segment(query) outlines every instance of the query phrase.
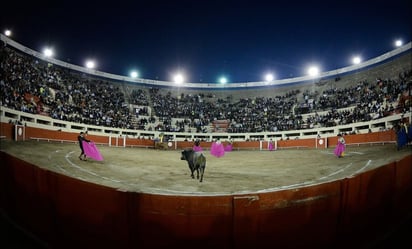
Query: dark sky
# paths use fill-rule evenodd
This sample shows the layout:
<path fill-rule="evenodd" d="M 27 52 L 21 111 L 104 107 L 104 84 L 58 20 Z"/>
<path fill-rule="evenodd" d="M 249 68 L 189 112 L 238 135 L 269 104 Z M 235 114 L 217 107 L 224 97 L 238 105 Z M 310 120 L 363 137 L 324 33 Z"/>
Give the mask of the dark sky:
<path fill-rule="evenodd" d="M 323 72 L 350 65 L 352 56 L 358 55 L 367 60 L 394 49 L 394 40 L 400 38 L 406 43 L 412 40 L 412 5 L 410 0 L 340 1 L 240 1 L 216 1 L 212 0 L 174 1 L 109 1 L 109 4 L 98 1 L 90 3 L 86 1 L 17 1 L 9 0 L 2 3 L 0 9 L 0 29 L 12 29 L 12 39 L 34 50 L 41 51 L 47 45 L 53 47 L 57 59 L 83 66 L 87 58 L 96 59 L 97 70 L 128 76 L 131 69 L 137 69 L 140 73 L 140 77 L 148 79 L 171 80 L 171 75 L 180 70 L 184 73 L 187 82 L 216 82 L 219 76 L 226 76 L 230 82 L 262 81 L 264 73 L 272 71 L 277 79 L 304 76 L 308 66 L 314 63 L 320 67 Z"/>

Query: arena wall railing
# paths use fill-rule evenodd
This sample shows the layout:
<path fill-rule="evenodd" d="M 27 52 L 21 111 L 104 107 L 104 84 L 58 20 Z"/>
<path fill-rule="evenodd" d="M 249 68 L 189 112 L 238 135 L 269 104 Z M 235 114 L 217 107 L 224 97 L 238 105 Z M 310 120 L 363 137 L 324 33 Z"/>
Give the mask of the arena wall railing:
<path fill-rule="evenodd" d="M 60 121 L 56 121 L 58 125 L 54 124 L 54 120 L 48 117 L 37 117 L 40 115 L 28 114 L 13 110 L 5 111 L 3 107 L 1 111 L 0 134 L 1 138 L 19 141 L 32 140 L 65 143 L 77 143 L 77 136 L 81 131 L 88 132 L 90 139 L 99 145 L 121 147 L 135 147 L 174 150 L 194 147 L 194 140 L 202 136 L 201 145 L 205 150 L 210 150 L 212 143 L 218 139 L 225 145 L 231 142 L 233 150 L 270 150 L 272 143 L 274 150 L 285 149 L 303 149 L 308 148 L 323 149 L 333 147 L 337 144 L 337 133 L 346 134 L 345 139 L 348 146 L 372 145 L 381 144 L 397 144 L 397 137 L 392 125 L 401 122 L 409 123 L 410 117 L 403 114 L 396 114 L 382 119 L 364 123 L 304 131 L 290 131 L 282 133 L 240 134 L 233 134 L 237 139 L 232 139 L 231 134 L 202 134 L 198 135 L 189 133 L 180 134 L 165 132 L 129 131 L 121 129 L 98 127 Z M 166 136 L 170 136 L 171 140 L 161 140 Z"/>
<path fill-rule="evenodd" d="M 22 140 L 32 139 L 52 141 L 56 135 L 50 135 L 50 133 L 59 134 L 77 134 L 82 131 L 97 138 L 96 143 L 112 146 L 149 147 L 155 147 L 154 142 L 160 141 L 161 137 L 168 137 L 169 139 L 162 141 L 168 144 L 167 148 L 176 149 L 184 147 L 190 147 L 196 139 L 200 139 L 205 148 L 209 147 L 212 141 L 219 140 L 226 143 L 230 141 L 234 144 L 234 149 L 256 149 L 263 150 L 268 149 L 270 140 L 275 143 L 276 148 L 302 148 L 306 147 L 315 148 L 325 148 L 329 145 L 327 142 L 329 138 L 335 137 L 339 134 L 355 135 L 372 133 L 393 130 L 394 125 L 404 122 L 410 123 L 412 112 L 394 114 L 380 119 L 357 123 L 350 124 L 339 126 L 277 132 L 247 133 L 183 133 L 156 131 L 135 130 L 89 125 L 58 120 L 46 116 L 27 113 L 4 107 L 0 109 L 0 123 L 3 128 L 7 123 L 12 125 L 19 124 L 27 130 L 27 127 L 37 131 L 31 134 L 26 132 Z M 1 129 L 0 137 L 11 139 L 16 139 L 15 131 Z M 396 143 L 396 137 L 394 136 L 386 141 L 367 141 L 357 142 L 358 144 L 363 143 L 387 142 L 392 143 Z M 76 135 L 64 136 L 57 139 L 64 140 L 76 140 Z M 319 144 L 319 139 L 324 139 L 321 144 Z M 49 134 L 42 134 L 47 131 Z M 311 142 L 303 142 L 307 140 Z"/>

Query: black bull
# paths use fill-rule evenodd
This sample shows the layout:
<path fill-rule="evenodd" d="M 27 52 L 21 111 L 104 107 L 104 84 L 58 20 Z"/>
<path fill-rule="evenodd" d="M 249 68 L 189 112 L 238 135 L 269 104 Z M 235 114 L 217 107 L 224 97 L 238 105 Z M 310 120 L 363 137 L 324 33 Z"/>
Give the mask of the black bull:
<path fill-rule="evenodd" d="M 181 160 L 185 160 L 188 162 L 189 168 L 191 171 L 191 177 L 194 178 L 194 174 L 195 170 L 197 174 L 197 179 L 199 179 L 199 173 L 200 175 L 200 180 L 198 181 L 202 182 L 203 180 L 203 175 L 205 170 L 206 164 L 206 159 L 204 155 L 200 152 L 197 152 L 192 149 L 186 149 L 182 151 L 181 156 Z"/>

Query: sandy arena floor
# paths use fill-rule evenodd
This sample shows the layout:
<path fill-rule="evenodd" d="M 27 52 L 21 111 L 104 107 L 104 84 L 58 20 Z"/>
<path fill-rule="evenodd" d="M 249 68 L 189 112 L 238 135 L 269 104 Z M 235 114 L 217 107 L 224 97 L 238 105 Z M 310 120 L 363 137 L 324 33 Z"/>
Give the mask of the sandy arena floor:
<path fill-rule="evenodd" d="M 367 146 L 348 146 L 344 158 L 336 158 L 333 154 L 333 148 L 327 149 L 292 149 L 273 151 L 237 151 L 227 152 L 222 158 L 217 158 L 211 155 L 209 151 L 204 151 L 207 161 L 203 183 L 191 178 L 187 162 L 180 159 L 181 150 L 160 150 L 136 148 L 120 148 L 104 146 L 97 146 L 105 160 L 99 162 L 92 159 L 85 161 L 79 160 L 80 150 L 78 144 L 39 142 L 33 141 L 17 142 L 1 140 L 1 150 L 34 164 L 40 167 L 82 180 L 108 186 L 126 191 L 180 195 L 221 195 L 273 191 L 310 185 L 342 178 L 350 177 L 355 174 L 375 168 L 400 159 L 411 152 L 410 147 L 397 152 L 395 144 Z"/>

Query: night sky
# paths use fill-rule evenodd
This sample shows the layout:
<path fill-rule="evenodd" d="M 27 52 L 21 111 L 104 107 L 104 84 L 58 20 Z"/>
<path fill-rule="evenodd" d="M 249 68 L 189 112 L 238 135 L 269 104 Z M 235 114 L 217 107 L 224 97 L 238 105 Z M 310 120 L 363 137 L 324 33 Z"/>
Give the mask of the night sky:
<path fill-rule="evenodd" d="M 122 75 L 129 75 L 130 70 L 134 69 L 138 70 L 141 78 L 170 81 L 174 73 L 181 71 L 185 76 L 186 82 L 201 83 L 217 82 L 219 76 L 226 76 L 229 82 L 239 82 L 262 81 L 265 73 L 272 72 L 276 79 L 304 76 L 309 65 L 317 65 L 323 72 L 351 65 L 352 56 L 358 55 L 367 60 L 394 49 L 394 40 L 401 39 L 406 43 L 412 40 L 412 5 L 410 0 L 344 1 L 203 1 L 110 1 L 110 5 L 106 3 L 79 1 L 23 1 L 26 3 L 10 0 L 1 4 L 0 25 L 2 32 L 6 29 L 12 29 L 12 39 L 30 48 L 41 52 L 45 46 L 52 47 L 57 59 L 84 67 L 85 59 L 95 59 L 97 70 Z"/>

